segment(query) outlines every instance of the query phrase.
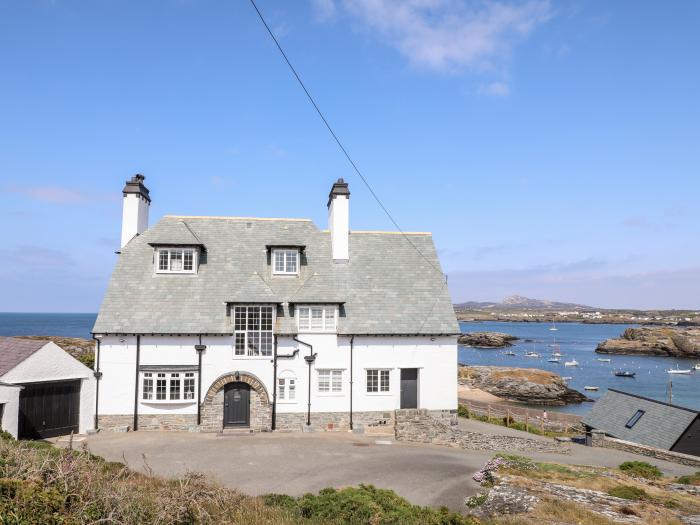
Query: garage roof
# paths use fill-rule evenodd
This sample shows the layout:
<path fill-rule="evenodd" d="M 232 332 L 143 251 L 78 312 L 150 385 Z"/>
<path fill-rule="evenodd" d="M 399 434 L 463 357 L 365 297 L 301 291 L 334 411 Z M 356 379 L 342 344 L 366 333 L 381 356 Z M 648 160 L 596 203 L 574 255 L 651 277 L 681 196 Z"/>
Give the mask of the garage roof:
<path fill-rule="evenodd" d="M 38 340 L 24 339 L 9 337 L 0 337 L 0 378 L 47 344 L 46 340 Z"/>

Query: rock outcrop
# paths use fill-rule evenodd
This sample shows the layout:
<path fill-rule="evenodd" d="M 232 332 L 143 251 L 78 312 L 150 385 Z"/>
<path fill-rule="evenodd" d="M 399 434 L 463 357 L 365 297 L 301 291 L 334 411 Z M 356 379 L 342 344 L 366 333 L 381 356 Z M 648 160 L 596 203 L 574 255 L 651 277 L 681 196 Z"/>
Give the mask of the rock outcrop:
<path fill-rule="evenodd" d="M 488 366 L 461 366 L 459 372 L 459 382 L 508 400 L 530 404 L 557 406 L 590 401 L 585 395 L 568 387 L 565 381 L 557 374 L 545 370 L 519 368 Z"/>
<path fill-rule="evenodd" d="M 646 327 L 627 328 L 621 337 L 607 340 L 599 344 L 596 349 L 597 353 L 612 354 L 647 355 L 694 358 L 700 358 L 700 328 Z"/>
<path fill-rule="evenodd" d="M 503 348 L 512 346 L 511 341 L 515 341 L 519 338 L 505 333 L 495 332 L 471 332 L 463 334 L 459 337 L 458 342 L 460 345 L 478 348 Z"/>

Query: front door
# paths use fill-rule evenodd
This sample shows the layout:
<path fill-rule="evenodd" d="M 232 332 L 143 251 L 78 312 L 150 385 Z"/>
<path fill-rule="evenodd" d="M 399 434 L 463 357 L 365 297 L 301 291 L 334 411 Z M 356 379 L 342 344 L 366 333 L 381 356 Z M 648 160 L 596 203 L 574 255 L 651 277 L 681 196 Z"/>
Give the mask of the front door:
<path fill-rule="evenodd" d="M 414 368 L 407 369 L 401 369 L 401 409 L 418 408 L 417 399 L 418 384 L 417 380 L 418 376 L 418 370 Z"/>
<path fill-rule="evenodd" d="M 250 423 L 250 385 L 240 382 L 233 382 L 225 385 L 224 390 L 224 427 L 247 427 Z"/>

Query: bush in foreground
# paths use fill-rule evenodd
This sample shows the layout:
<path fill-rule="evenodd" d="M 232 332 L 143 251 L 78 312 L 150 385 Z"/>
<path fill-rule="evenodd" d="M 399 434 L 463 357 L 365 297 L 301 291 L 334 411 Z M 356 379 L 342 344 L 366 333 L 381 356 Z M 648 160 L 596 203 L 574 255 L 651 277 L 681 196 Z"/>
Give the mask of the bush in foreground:
<path fill-rule="evenodd" d="M 655 466 L 643 461 L 628 461 L 623 463 L 619 467 L 619 469 L 630 475 L 641 477 L 647 479 L 659 479 L 664 476 L 661 471 Z"/>
<path fill-rule="evenodd" d="M 644 490 L 637 487 L 626 485 L 619 485 L 609 490 L 608 493 L 609 495 L 623 499 L 634 501 L 638 501 L 645 500 L 649 499 L 649 495 Z"/>
<path fill-rule="evenodd" d="M 679 477 L 676 481 L 681 484 L 700 486 L 700 471 L 698 471 L 694 474 L 690 475 L 686 475 Z"/>

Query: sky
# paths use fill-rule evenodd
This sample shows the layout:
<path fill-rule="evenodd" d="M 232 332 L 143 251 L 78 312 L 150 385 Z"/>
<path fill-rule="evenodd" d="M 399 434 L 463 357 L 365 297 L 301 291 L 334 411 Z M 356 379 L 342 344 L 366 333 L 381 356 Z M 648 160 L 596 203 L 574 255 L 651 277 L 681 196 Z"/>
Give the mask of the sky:
<path fill-rule="evenodd" d="M 698 199 L 700 188 L 700 3 L 639 1 L 294 0 L 257 0 L 258 6 L 354 160 L 403 231 L 432 231 L 454 302 L 498 300 L 512 294 L 605 307 L 700 308 L 700 257 Z M 0 311 L 96 312 L 116 261 L 121 225 L 121 189 L 132 174 L 143 173 L 152 196 L 151 225 L 164 214 L 305 217 L 326 228 L 326 199 L 333 181 L 343 176 L 351 188 L 351 229 L 395 229 L 338 149 L 284 63 L 248 0 L 75 1 L 61 0 L 0 0 L 0 218 L 4 227 L 0 249 Z"/>

